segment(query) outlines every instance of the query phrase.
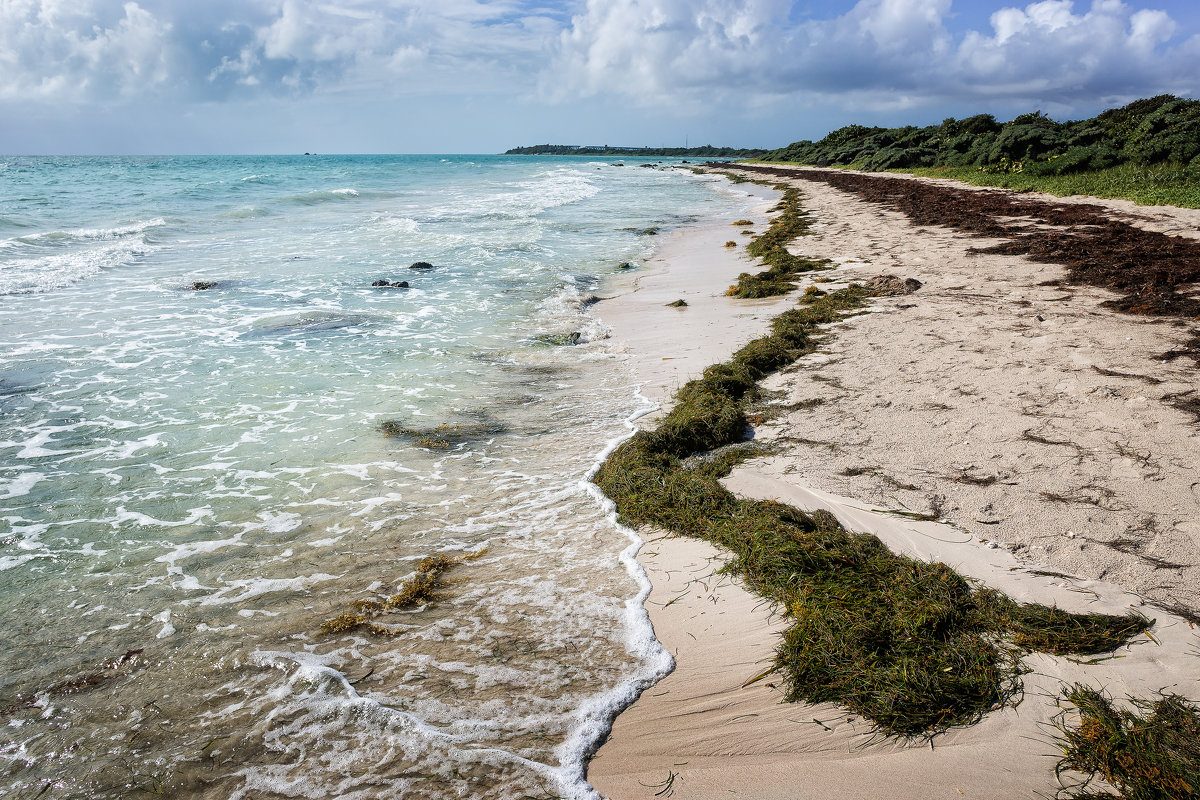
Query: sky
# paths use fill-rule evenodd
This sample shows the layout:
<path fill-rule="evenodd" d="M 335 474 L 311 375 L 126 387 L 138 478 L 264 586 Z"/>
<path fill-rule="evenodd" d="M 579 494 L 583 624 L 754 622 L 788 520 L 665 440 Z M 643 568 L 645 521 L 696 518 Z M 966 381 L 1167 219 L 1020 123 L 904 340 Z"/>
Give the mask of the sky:
<path fill-rule="evenodd" d="M 1048 0 L 1011 5 L 999 0 L 588 0 L 0 0 L 0 152 L 9 154 L 370 153 L 489 153 L 539 143 L 645 146 L 721 145 L 774 148 L 852 123 L 872 125 L 929 124 L 988 112 L 1003 120 L 1038 109 L 1059 120 L 1083 118 L 1141 97 L 1165 94 L 1200 96 L 1200 2 L 1192 0 Z"/>

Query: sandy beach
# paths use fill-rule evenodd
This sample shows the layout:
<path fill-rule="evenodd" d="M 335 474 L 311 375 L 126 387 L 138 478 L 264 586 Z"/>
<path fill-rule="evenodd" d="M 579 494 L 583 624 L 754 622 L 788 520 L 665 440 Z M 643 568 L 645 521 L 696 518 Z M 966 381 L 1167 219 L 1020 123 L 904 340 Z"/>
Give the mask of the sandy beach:
<path fill-rule="evenodd" d="M 978 252 L 994 242 L 935 225 L 915 225 L 909 218 L 819 181 L 795 180 L 815 221 L 810 234 L 790 244 L 792 253 L 831 260 L 836 269 L 805 276 L 829 290 L 884 273 L 922 282 L 915 294 L 876 299 L 866 313 L 835 324 L 819 351 L 765 381 L 775 407 L 754 429 L 772 453 L 739 466 L 724 484 L 741 496 L 777 500 L 808 510 L 827 508 L 849 529 L 876 535 L 896 552 L 939 562 L 1023 602 L 1037 602 L 1077 612 L 1141 613 L 1158 621 L 1152 630 L 1106 659 L 1026 655 L 1023 700 L 967 727 L 908 742 L 883 737 L 836 705 L 785 704 L 771 676 L 752 682 L 770 667 L 782 622 L 768 603 L 718 572 L 722 555 L 706 543 L 641 532 L 648 539 L 639 557 L 655 587 L 647 603 L 658 636 L 676 658 L 677 669 L 620 716 L 589 768 L 588 781 L 611 800 L 671 796 L 693 798 L 1050 797 L 1059 789 L 1054 738 L 1060 688 L 1076 681 L 1102 687 L 1114 696 L 1151 696 L 1162 690 L 1200 699 L 1200 523 L 1200 427 L 1180 399 L 1194 391 L 1196 363 L 1190 358 L 1163 356 L 1185 348 L 1195 324 L 1185 318 L 1133 316 L 1100 305 L 1118 296 L 1107 289 L 1061 283 L 1065 266 L 1011 254 Z M 723 293 L 739 272 L 758 269 L 723 242 L 738 238 L 733 227 L 713 226 L 666 241 L 631 291 L 596 306 L 596 313 L 627 347 L 647 396 L 665 405 L 676 388 L 762 333 L 772 317 L 795 304 L 795 297 L 735 301 Z M 1083 198 L 1139 228 L 1196 237 L 1200 212 Z M 752 221 L 763 230 L 775 191 L 753 187 L 764 202 Z"/>

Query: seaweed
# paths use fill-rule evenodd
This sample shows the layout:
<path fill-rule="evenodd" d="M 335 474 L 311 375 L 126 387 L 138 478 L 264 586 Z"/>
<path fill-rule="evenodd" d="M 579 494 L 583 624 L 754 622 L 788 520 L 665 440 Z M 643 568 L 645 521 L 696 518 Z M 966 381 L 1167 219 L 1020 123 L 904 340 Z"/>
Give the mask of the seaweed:
<path fill-rule="evenodd" d="M 939 225 L 977 236 L 1004 239 L 1003 243 L 979 248 L 977 252 L 1022 255 L 1038 262 L 1062 265 L 1067 272 L 1060 284 L 1092 286 L 1114 290 L 1120 297 L 1102 302 L 1102 306 L 1133 315 L 1194 319 L 1200 317 L 1200 298 L 1186 288 L 1200 282 L 1200 241 L 1138 228 L 1125 221 L 1112 218 L 1106 209 L 1093 205 L 1049 202 L 1029 199 L 1006 191 L 964 189 L 906 178 L 862 174 L 844 170 L 796 169 L 740 164 L 737 169 L 756 175 L 826 183 L 880 206 L 902 212 L 917 226 Z M 1178 350 L 1165 354 L 1162 358 L 1197 357 L 1198 336 Z"/>
<path fill-rule="evenodd" d="M 1200 797 L 1200 708 L 1179 695 L 1163 694 L 1156 700 L 1128 699 L 1129 708 L 1118 709 L 1106 694 L 1089 686 L 1077 684 L 1063 691 L 1063 698 L 1074 706 L 1078 721 L 1073 727 L 1066 723 L 1067 714 L 1060 717 L 1058 742 L 1065 754 L 1055 768 L 1061 782 L 1065 773 L 1076 772 L 1084 774 L 1083 780 L 1065 788 L 1060 795 L 1077 800 L 1104 798 L 1115 800 L 1182 800 Z M 1117 793 L 1094 790 L 1090 784 L 1101 778 Z"/>
<path fill-rule="evenodd" d="M 738 574 L 750 588 L 776 603 L 790 623 L 776 654 L 776 668 L 783 674 L 787 699 L 838 702 L 873 721 L 883 732 L 905 736 L 927 735 L 951 725 L 971 723 L 1020 693 L 1021 647 L 1059 653 L 1092 653 L 1114 648 L 1154 624 L 1144 617 L 1073 614 L 1047 607 L 1020 605 L 993 590 L 976 587 L 944 564 L 928 563 L 892 553 L 875 537 L 846 531 L 828 512 L 807 513 L 780 503 L 737 498 L 718 482 L 738 463 L 756 454 L 740 446 L 747 433 L 746 405 L 758 396 L 756 381 L 812 350 L 820 336 L 818 327 L 853 313 L 868 300 L 869 289 L 854 284 L 778 315 L 768 333 L 679 389 L 675 405 L 655 430 L 638 432 L 613 452 L 593 478 L 629 523 L 655 525 L 679 534 L 703 538 L 732 552 L 726 570 Z"/>
<path fill-rule="evenodd" d="M 441 555 L 429 556 L 421 559 L 414 574 L 400 585 L 396 592 L 382 599 L 358 600 L 351 604 L 354 612 L 345 612 L 322 623 L 321 630 L 327 633 L 342 633 L 365 627 L 372 633 L 379 635 L 398 635 L 403 631 L 375 623 L 374 619 L 387 612 L 405 609 L 433 602 L 437 599 L 443 573 L 455 565 L 479 558 L 484 551 L 480 550 L 452 557 Z"/>
<path fill-rule="evenodd" d="M 757 274 L 743 273 L 738 276 L 738 281 L 726 291 L 728 296 L 746 299 L 762 298 L 783 295 L 798 288 L 793 279 L 799 274 L 828 268 L 831 263 L 828 259 L 815 260 L 791 254 L 786 245 L 797 237 L 807 233 L 811 224 L 808 214 L 801 206 L 799 192 L 793 187 L 782 187 L 783 195 L 775 210 L 781 212 L 763 233 L 753 237 L 746 247 L 746 252 L 758 259 L 769 268 Z"/>

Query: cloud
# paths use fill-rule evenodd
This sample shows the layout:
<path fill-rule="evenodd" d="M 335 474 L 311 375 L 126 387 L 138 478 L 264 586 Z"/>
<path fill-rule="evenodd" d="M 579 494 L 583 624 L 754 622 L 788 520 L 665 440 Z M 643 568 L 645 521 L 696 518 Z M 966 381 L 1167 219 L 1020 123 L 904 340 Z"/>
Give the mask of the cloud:
<path fill-rule="evenodd" d="M 445 91 L 511 91 L 513 76 L 533 76 L 541 66 L 545 45 L 561 28 L 566 16 L 526 0 L 207 0 L 201 3 L 180 3 L 173 0 L 0 0 L 0 98 L 73 103 L 104 103 L 159 93 L 180 99 L 211 100 L 270 94 L 284 97 L 323 91 L 338 93 L 367 88 L 386 94 Z"/>
<path fill-rule="evenodd" d="M 204 0 L 0 0 L 0 100 L 77 106 L 172 100 L 185 102 L 328 96 L 374 102 L 416 94 L 465 97 L 486 95 L 572 104 L 582 97 L 606 96 L 658 108 L 703 108 L 714 100 L 736 108 L 764 107 L 776 101 L 884 109 L 938 104 L 961 99 L 980 106 L 991 100 L 1069 105 L 1165 92 L 1188 94 L 1200 88 L 1200 35 L 1188 37 L 1166 11 L 1128 6 L 1118 0 L 1094 0 L 1090 6 L 1057 0 L 998 8 L 980 30 L 952 30 L 953 0 L 862 0 L 843 14 L 821 20 L 801 15 L 799 0 Z"/>
<path fill-rule="evenodd" d="M 1052 0 L 999 9 L 990 17 L 990 30 L 951 34 L 947 24 L 952 12 L 951 0 L 862 0 L 844 15 L 829 19 L 791 19 L 791 3 L 774 0 L 590 0 L 559 38 L 550 91 L 562 98 L 576 92 L 587 94 L 618 93 L 647 104 L 678 102 L 691 96 L 728 102 L 755 96 L 817 98 L 830 102 L 881 108 L 968 99 L 978 103 L 991 99 L 1074 104 L 1167 92 L 1187 94 L 1200 88 L 1200 35 L 1181 40 L 1178 26 L 1164 10 L 1134 9 L 1118 0 L 1097 0 L 1081 14 L 1070 0 Z"/>
<path fill-rule="evenodd" d="M 163 85 L 170 77 L 171 56 L 166 43 L 172 26 L 134 2 L 92 2 L 69 0 L 1 0 L 0 5 L 0 99 L 78 99 L 91 96 L 128 97 L 144 89 Z"/>

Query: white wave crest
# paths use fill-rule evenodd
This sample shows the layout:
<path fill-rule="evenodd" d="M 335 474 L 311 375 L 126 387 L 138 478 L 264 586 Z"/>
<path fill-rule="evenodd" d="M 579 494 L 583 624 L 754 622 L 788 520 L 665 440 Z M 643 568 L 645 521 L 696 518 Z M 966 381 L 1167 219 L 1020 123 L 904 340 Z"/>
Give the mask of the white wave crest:
<path fill-rule="evenodd" d="M 0 295 L 44 292 L 70 285 L 96 274 L 104 269 L 128 264 L 151 252 L 155 248 L 146 238 L 147 231 L 167 225 L 166 220 L 160 217 L 149 220 L 111 228 L 81 229 L 73 231 L 53 231 L 18 237 L 0 242 Z"/>

